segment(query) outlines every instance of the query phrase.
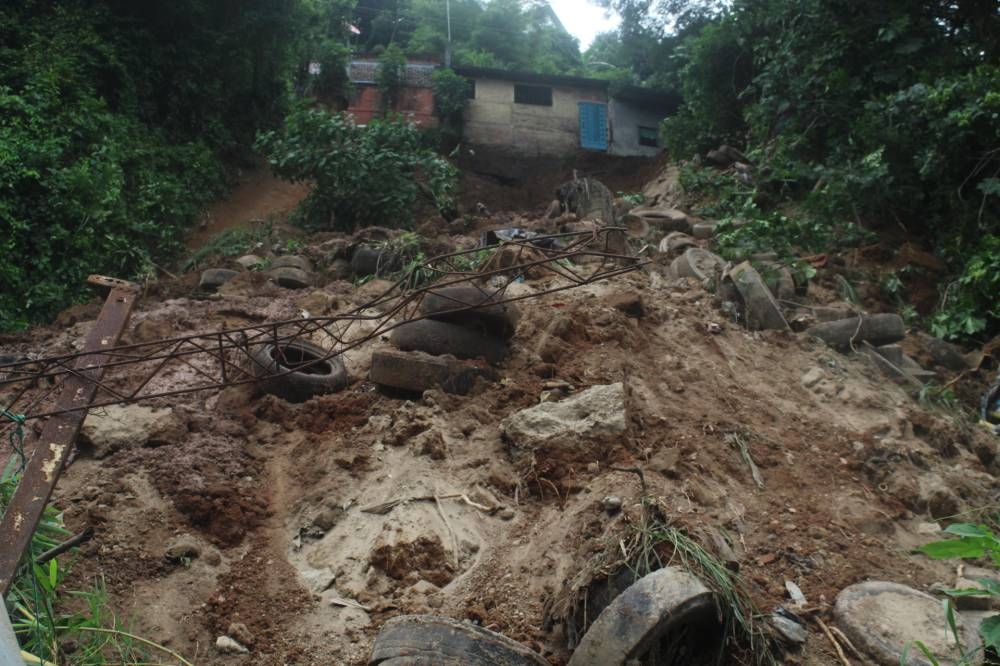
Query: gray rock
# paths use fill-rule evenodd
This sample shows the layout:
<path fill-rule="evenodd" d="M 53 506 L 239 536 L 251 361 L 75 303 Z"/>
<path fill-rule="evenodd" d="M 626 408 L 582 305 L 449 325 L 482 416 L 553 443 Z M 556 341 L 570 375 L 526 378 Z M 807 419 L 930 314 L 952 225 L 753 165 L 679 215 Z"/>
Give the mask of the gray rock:
<path fill-rule="evenodd" d="M 951 632 L 946 629 L 946 622 L 941 602 L 933 596 L 906 586 L 890 582 L 868 581 L 845 588 L 836 599 L 834 614 L 839 626 L 859 649 L 869 653 L 876 663 L 886 666 L 900 666 L 903 649 L 917 641 L 922 641 L 932 653 L 943 657 L 955 653 L 955 644 Z M 957 627 L 965 649 L 972 655 L 970 664 L 983 664 L 982 643 L 974 624 L 956 612 Z M 905 666 L 930 666 L 930 662 L 918 650 L 911 647 Z"/>
<path fill-rule="evenodd" d="M 527 447 L 550 443 L 572 444 L 580 440 L 597 440 L 617 437 L 625 433 L 627 429 L 625 395 L 624 387 L 621 383 L 593 387 L 571 397 L 558 402 L 540 404 L 509 416 L 501 422 L 501 430 L 516 446 Z"/>
<path fill-rule="evenodd" d="M 80 432 L 80 440 L 84 445 L 92 447 L 94 457 L 99 459 L 125 448 L 162 445 L 176 443 L 187 434 L 185 423 L 174 412 L 171 408 L 155 408 L 136 404 L 123 406 L 112 405 L 88 415 Z"/>
<path fill-rule="evenodd" d="M 798 646 L 803 644 L 807 641 L 808 633 L 807 628 L 803 625 L 783 615 L 775 614 L 770 617 L 770 622 L 780 637 L 785 643 Z"/>

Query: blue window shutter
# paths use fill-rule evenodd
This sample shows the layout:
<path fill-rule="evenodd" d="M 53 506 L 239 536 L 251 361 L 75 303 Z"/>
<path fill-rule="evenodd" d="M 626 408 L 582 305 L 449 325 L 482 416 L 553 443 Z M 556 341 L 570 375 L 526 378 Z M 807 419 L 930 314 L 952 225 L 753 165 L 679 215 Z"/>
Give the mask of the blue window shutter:
<path fill-rule="evenodd" d="M 607 112 L 606 105 L 602 103 L 586 102 L 579 102 L 580 131 L 580 144 L 582 148 L 593 150 L 606 151 L 608 147 L 607 132 Z"/>

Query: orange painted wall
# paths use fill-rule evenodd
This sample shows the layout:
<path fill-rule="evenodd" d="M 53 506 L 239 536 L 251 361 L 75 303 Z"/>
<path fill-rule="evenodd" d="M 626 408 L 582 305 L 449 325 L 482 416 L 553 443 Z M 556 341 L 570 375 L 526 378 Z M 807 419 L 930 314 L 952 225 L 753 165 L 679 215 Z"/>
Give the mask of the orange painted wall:
<path fill-rule="evenodd" d="M 439 125 L 439 120 L 435 113 L 433 91 L 427 88 L 404 87 L 399 101 L 393 110 L 409 118 L 417 125 L 421 127 L 434 127 Z M 380 94 L 374 85 L 360 84 L 355 84 L 355 92 L 347 110 L 354 115 L 357 124 L 366 124 L 380 113 Z"/>

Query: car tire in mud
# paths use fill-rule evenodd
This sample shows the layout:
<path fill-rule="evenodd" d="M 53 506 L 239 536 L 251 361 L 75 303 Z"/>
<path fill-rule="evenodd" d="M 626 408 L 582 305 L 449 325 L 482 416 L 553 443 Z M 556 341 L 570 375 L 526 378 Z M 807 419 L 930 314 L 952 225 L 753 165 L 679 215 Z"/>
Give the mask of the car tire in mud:
<path fill-rule="evenodd" d="M 288 266 L 284 266 L 270 269 L 268 274 L 271 279 L 281 287 L 291 289 L 300 289 L 310 286 L 310 279 L 309 274 L 302 270 Z"/>
<path fill-rule="evenodd" d="M 469 326 L 480 323 L 487 331 L 505 339 L 513 338 L 519 319 L 519 313 L 513 305 L 496 303 L 494 299 L 502 298 L 495 289 L 484 289 L 474 286 L 453 286 L 455 287 L 432 288 L 424 295 L 420 309 L 421 314 L 431 319 Z M 474 308 L 456 312 L 460 308 Z"/>
<path fill-rule="evenodd" d="M 349 378 L 341 356 L 328 358 L 330 351 L 305 341 L 297 340 L 286 343 L 267 343 L 255 346 L 250 353 L 254 375 L 260 377 L 263 390 L 291 402 L 302 402 L 315 395 L 337 392 L 347 386 Z"/>
<path fill-rule="evenodd" d="M 682 663 L 691 666 L 715 664 L 725 644 L 725 629 L 718 620 L 717 596 L 697 578 L 688 572 L 672 567 L 664 567 L 641 578 L 614 599 L 603 610 L 586 632 L 573 653 L 567 666 L 623 666 L 634 663 L 647 663 L 645 659 L 655 655 L 653 663 Z M 659 661 L 665 655 L 670 655 L 667 660 Z"/>
<path fill-rule="evenodd" d="M 369 666 L 547 666 L 549 662 L 525 646 L 502 635 L 471 624 L 460 622 L 449 618 L 426 615 L 412 615 L 393 618 L 383 626 L 373 645 Z"/>
<path fill-rule="evenodd" d="M 399 349 L 406 351 L 421 351 L 437 356 L 449 354 L 462 359 L 473 359 L 482 358 L 492 364 L 499 364 L 506 355 L 506 346 L 503 340 L 471 327 L 447 322 L 425 319 L 405 323 L 394 329 L 390 336 L 390 342 Z"/>
<path fill-rule="evenodd" d="M 691 247 L 673 261 L 670 268 L 673 274 L 679 278 L 691 277 L 703 283 L 716 277 L 722 270 L 726 262 L 718 255 L 698 247 Z"/>
<path fill-rule="evenodd" d="M 239 271 L 217 268 L 205 269 L 200 276 L 199 284 L 199 288 L 205 291 L 215 291 L 224 284 L 239 275 Z"/>

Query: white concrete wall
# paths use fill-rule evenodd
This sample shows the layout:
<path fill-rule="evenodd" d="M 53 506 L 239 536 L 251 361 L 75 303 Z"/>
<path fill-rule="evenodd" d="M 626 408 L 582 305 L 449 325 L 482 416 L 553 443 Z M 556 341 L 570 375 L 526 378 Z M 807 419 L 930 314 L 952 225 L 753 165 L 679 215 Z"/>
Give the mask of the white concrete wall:
<path fill-rule="evenodd" d="M 661 147 L 654 148 L 640 145 L 638 139 L 638 126 L 652 127 L 659 129 L 660 123 L 668 114 L 665 110 L 616 99 L 612 99 L 609 105 L 609 120 L 611 127 L 611 141 L 608 152 L 613 155 L 624 156 L 654 156 L 661 152 Z"/>
<path fill-rule="evenodd" d="M 579 101 L 605 102 L 605 92 L 599 89 L 552 86 L 552 107 L 514 103 L 514 81 L 477 78 L 475 96 L 466 106 L 464 133 L 465 141 L 471 145 L 485 145 L 509 148 L 515 154 L 534 156 L 559 156 L 572 153 L 579 149 Z M 540 85 L 532 82 L 524 85 Z"/>

